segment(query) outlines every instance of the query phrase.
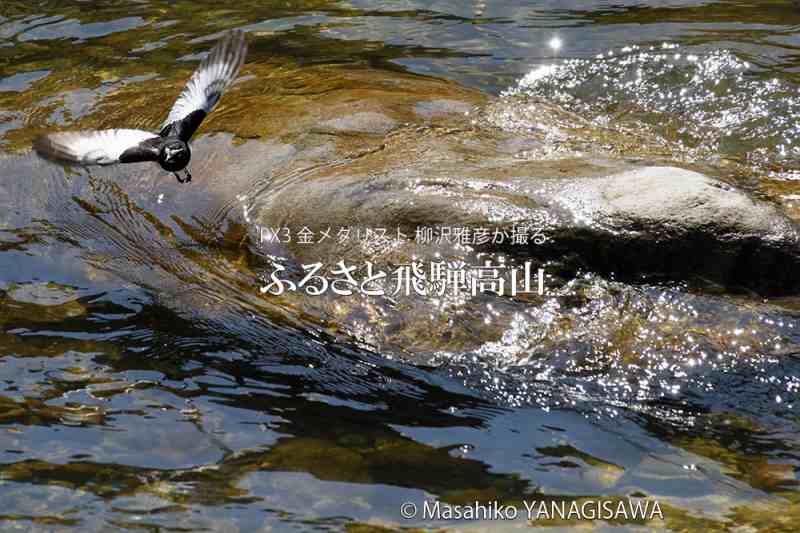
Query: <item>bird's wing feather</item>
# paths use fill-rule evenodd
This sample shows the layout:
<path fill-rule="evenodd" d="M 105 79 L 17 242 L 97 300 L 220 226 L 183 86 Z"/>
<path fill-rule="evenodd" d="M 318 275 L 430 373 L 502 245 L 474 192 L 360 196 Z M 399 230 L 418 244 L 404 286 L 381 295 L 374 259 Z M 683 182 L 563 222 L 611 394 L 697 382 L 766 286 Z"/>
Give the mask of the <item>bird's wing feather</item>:
<path fill-rule="evenodd" d="M 207 114 L 211 112 L 223 93 L 236 78 L 246 56 L 247 48 L 243 31 L 231 31 L 219 42 L 214 47 L 195 71 L 176 101 L 162 127 L 162 136 L 177 135 L 185 142 L 191 137 Z"/>
<path fill-rule="evenodd" d="M 54 133 L 42 136 L 36 139 L 33 146 L 38 153 L 44 156 L 85 165 L 106 165 L 118 163 L 125 152 L 136 151 L 144 141 L 161 139 L 150 132 L 131 129 L 112 129 L 108 130 L 87 130 L 83 131 Z M 152 157 L 147 157 L 143 155 L 135 160 L 157 160 L 157 149 Z M 122 162 L 131 162 L 134 160 L 130 159 Z"/>

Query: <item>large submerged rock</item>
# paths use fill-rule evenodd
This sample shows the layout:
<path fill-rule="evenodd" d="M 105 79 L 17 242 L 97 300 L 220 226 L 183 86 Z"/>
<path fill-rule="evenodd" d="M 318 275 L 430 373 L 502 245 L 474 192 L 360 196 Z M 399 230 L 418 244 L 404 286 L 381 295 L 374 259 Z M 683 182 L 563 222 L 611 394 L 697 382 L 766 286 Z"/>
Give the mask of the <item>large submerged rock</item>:
<path fill-rule="evenodd" d="M 388 228 L 413 236 L 419 227 L 459 227 L 507 230 L 524 226 L 546 237 L 523 246 L 490 241 L 471 246 L 478 251 L 501 251 L 511 256 L 551 261 L 551 269 L 567 275 L 583 269 L 628 280 L 647 281 L 671 280 L 772 294 L 796 292 L 800 287 L 800 239 L 796 224 L 784 215 L 776 205 L 755 198 L 741 189 L 697 171 L 676 167 L 650 146 L 639 144 L 639 154 L 653 149 L 652 164 L 615 156 L 614 151 L 626 150 L 624 138 L 590 128 L 569 114 L 539 102 L 538 127 L 524 133 L 518 128 L 497 127 L 497 121 L 472 121 L 461 112 L 434 126 L 407 125 L 396 128 L 371 150 L 365 149 L 353 158 L 308 170 L 301 181 L 275 179 L 255 202 L 255 217 L 263 226 L 320 231 L 327 227 Z M 289 248 L 299 261 L 380 260 L 375 248 L 344 249 L 337 242 L 311 247 L 289 243 Z M 425 255 L 416 242 L 388 252 L 392 263 Z M 362 131 L 356 116 L 339 124 L 353 123 L 353 131 Z M 599 141 L 591 153 L 586 151 L 588 140 Z"/>
<path fill-rule="evenodd" d="M 92 170 L 94 177 L 106 175 L 124 186 L 126 193 L 149 203 L 155 190 L 168 191 L 167 199 L 149 207 L 152 211 L 195 217 L 204 210 L 229 210 L 246 198 L 246 223 L 255 238 L 259 227 L 288 227 L 294 234 L 304 228 L 319 232 L 329 227 L 399 230 L 410 237 L 390 248 L 340 243 L 333 239 L 310 247 L 292 241 L 279 250 L 297 261 L 335 263 L 341 260 L 400 263 L 427 254 L 414 237 L 417 228 L 466 227 L 510 230 L 512 226 L 525 226 L 547 237 L 524 246 L 490 241 L 447 251 L 450 257 L 464 257 L 484 250 L 550 261 L 551 271 L 567 276 L 577 271 L 593 271 L 630 280 L 673 280 L 777 294 L 800 290 L 798 229 L 778 208 L 716 178 L 731 171 L 679 163 L 675 148 L 646 134 L 597 126 L 548 102 L 522 97 L 494 99 L 445 81 L 384 71 L 309 68 L 276 70 L 268 65 L 249 66 L 251 78 L 239 84 L 205 128 L 234 131 L 238 137 L 221 135 L 197 139 L 192 166 L 196 179 L 190 187 L 178 188 L 152 164 Z M 42 193 L 78 195 L 77 186 L 61 179 L 56 167 L 30 157 L 3 162 L 10 175 L 36 174 L 41 177 L 1 182 L 0 193 L 16 213 L 32 217 L 42 205 Z M 112 100 L 71 127 L 106 127 L 128 109 Z M 161 109 L 136 109 L 136 114 L 160 115 Z M 263 92 L 262 79 L 269 79 L 276 90 Z"/>
<path fill-rule="evenodd" d="M 676 310 L 629 285 L 599 279 L 589 288 L 582 282 L 587 271 L 626 281 L 678 281 L 716 289 L 751 289 L 764 294 L 798 293 L 800 247 L 796 226 L 776 206 L 732 185 L 731 169 L 686 163 L 672 148 L 646 135 L 599 127 L 546 102 L 509 98 L 493 99 L 448 82 L 394 72 L 314 66 L 294 69 L 254 64 L 251 77 L 236 85 L 193 142 L 192 183 L 185 187 L 152 164 L 66 170 L 30 154 L 0 157 L 0 187 L 0 201 L 11 208 L 0 213 L 0 229 L 14 239 L 1 244 L 25 254 L 38 249 L 41 279 L 58 279 L 49 271 L 80 270 L 74 277 L 122 279 L 150 288 L 166 304 L 190 316 L 213 316 L 221 323 L 249 324 L 254 316 L 267 316 L 276 324 L 319 330 L 363 342 L 384 353 L 410 353 L 427 364 L 434 353 L 490 350 L 492 361 L 580 350 L 575 344 L 637 356 L 647 350 L 647 331 L 670 336 Z M 547 294 L 512 298 L 485 293 L 438 298 L 433 296 L 310 295 L 300 291 L 278 295 L 258 291 L 275 260 L 297 275 L 304 263 L 372 265 L 386 271 L 413 261 L 518 262 L 530 259 L 545 263 Z M 465 245 L 424 243 L 415 239 L 417 228 L 511 229 L 517 225 L 539 235 L 526 244 L 488 241 Z M 263 229 L 285 227 L 296 236 L 302 231 L 386 229 L 391 237 L 398 230 L 407 237 L 386 242 L 329 238 L 321 242 L 263 243 Z M 107 127 L 124 122 L 124 114 L 133 113 L 156 125 L 164 110 L 124 99 L 109 101 L 70 128 Z M 731 325 L 744 322 L 738 311 L 723 314 L 710 326 L 686 311 L 682 330 L 708 331 L 708 343 L 723 342 Z M 762 345 L 775 338 L 774 332 L 752 327 Z M 679 301 L 691 305 L 694 294 L 681 293 Z M 654 326 L 653 315 L 668 317 Z M 618 307 L 634 301 L 622 315 Z M 32 131 L 19 132 L 21 143 Z"/>
<path fill-rule="evenodd" d="M 239 138 L 219 135 L 196 140 L 192 166 L 196 179 L 190 187 L 178 188 L 152 164 L 92 170 L 94 176 L 106 175 L 123 184 L 127 193 L 149 201 L 155 189 L 176 190 L 168 195 L 181 201 L 150 206 L 158 212 L 193 211 L 216 205 L 232 206 L 247 197 L 247 224 L 256 241 L 258 228 L 288 227 L 293 234 L 305 228 L 318 232 L 330 227 L 399 230 L 410 238 L 390 248 L 340 243 L 333 239 L 311 246 L 293 242 L 281 249 L 298 262 L 336 263 L 341 260 L 401 263 L 427 254 L 413 238 L 418 228 L 460 227 L 511 230 L 513 226 L 527 227 L 547 238 L 524 246 L 490 241 L 448 251 L 449 257 L 467 258 L 480 251 L 500 252 L 522 259 L 550 261 L 550 271 L 567 277 L 578 271 L 592 271 L 627 280 L 671 280 L 772 294 L 796 293 L 800 287 L 800 247 L 797 226 L 774 205 L 711 176 L 730 174 L 728 170 L 677 164 L 674 149 L 647 135 L 599 127 L 548 102 L 515 97 L 488 100 L 485 96 L 444 81 L 394 73 L 329 70 L 313 74 L 316 91 L 289 91 L 246 102 L 230 97 L 208 126 L 238 132 Z M 31 214 L 42 204 L 38 190 L 53 186 L 28 180 L 0 183 L 15 211 Z M 12 175 L 44 173 L 59 182 L 56 167 L 28 159 L 4 164 Z M 104 127 L 106 119 L 102 113 L 75 127 Z M 287 69 L 285 83 L 292 88 L 297 74 Z M 252 116 L 254 108 L 265 110 L 255 121 Z M 243 85 L 258 84 L 258 76 Z M 262 137 L 242 144 L 242 138 Z M 56 188 L 75 188 L 61 183 Z"/>

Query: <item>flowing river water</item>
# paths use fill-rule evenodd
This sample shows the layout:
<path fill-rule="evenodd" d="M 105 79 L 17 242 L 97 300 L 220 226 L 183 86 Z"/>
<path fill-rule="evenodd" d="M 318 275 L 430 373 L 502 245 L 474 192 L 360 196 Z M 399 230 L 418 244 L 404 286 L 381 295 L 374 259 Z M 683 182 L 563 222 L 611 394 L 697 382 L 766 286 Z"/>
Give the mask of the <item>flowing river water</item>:
<path fill-rule="evenodd" d="M 411 143 L 446 130 L 422 124 L 450 105 L 467 126 L 489 121 L 520 133 L 548 130 L 524 111 L 531 100 L 559 103 L 590 127 L 610 131 L 609 152 L 702 169 L 800 217 L 800 6 L 789 1 L 669 2 L 382 1 L 212 2 L 201 0 L 3 0 L 0 15 L 0 529 L 44 531 L 390 531 L 401 527 L 487 530 L 544 527 L 553 530 L 796 531 L 800 526 L 800 299 L 680 283 L 636 283 L 588 271 L 559 280 L 545 297 L 376 300 L 273 296 L 260 291 L 265 260 L 289 254 L 285 249 L 259 246 L 253 213 L 275 211 L 270 198 L 316 173 L 358 168 L 368 174 L 393 157 L 402 161 Z M 127 126 L 155 130 L 202 54 L 230 28 L 246 29 L 250 51 L 241 78 L 202 127 L 194 144 L 196 182 L 182 186 L 155 167 L 69 170 L 30 154 L 31 139 L 46 130 Z M 401 517 L 401 503 L 495 501 L 524 508 L 523 501 L 573 502 L 633 497 L 659 502 L 664 518 L 597 520 L 442 521 Z M 299 135 L 305 125 L 365 105 L 399 114 L 417 109 L 416 127 L 371 116 L 352 133 L 334 118 Z M 517 152 L 521 164 L 541 165 L 585 148 L 558 140 Z M 490 158 L 476 128 L 465 161 Z M 487 101 L 501 102 L 503 113 L 476 113 Z M 379 191 L 359 191 L 367 205 Z M 649 142 L 619 144 L 618 137 Z"/>

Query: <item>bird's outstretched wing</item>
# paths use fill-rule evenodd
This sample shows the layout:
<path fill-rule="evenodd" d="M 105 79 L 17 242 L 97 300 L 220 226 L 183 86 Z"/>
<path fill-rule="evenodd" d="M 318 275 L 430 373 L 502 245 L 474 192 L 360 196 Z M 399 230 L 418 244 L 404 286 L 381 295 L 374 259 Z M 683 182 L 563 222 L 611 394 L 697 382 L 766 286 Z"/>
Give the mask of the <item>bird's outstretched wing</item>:
<path fill-rule="evenodd" d="M 109 130 L 93 130 L 53 133 L 39 137 L 34 142 L 33 147 L 41 156 L 84 165 L 108 165 L 116 163 L 125 163 L 157 160 L 162 139 L 151 132 L 131 129 L 111 129 Z"/>
<path fill-rule="evenodd" d="M 228 33 L 221 41 L 217 43 L 195 71 L 173 106 L 166 121 L 162 124 L 161 137 L 176 136 L 186 143 L 195 132 L 205 117 L 215 106 L 223 93 L 236 78 L 246 56 L 247 48 L 243 32 L 237 30 Z"/>

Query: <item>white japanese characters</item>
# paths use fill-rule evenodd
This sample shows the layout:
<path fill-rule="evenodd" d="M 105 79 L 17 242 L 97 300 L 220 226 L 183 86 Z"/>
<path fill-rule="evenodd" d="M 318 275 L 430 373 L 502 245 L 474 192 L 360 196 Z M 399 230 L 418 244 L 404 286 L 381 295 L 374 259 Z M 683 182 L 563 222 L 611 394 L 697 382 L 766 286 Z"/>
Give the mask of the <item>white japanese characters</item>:
<path fill-rule="evenodd" d="M 471 245 L 498 244 L 517 245 L 541 245 L 550 241 L 545 233 L 543 224 L 535 223 L 524 224 L 514 225 L 509 228 L 487 227 L 441 226 L 434 227 L 426 226 L 417 227 L 413 234 L 414 240 L 419 244 L 450 244 Z M 399 229 L 350 227 L 346 226 L 335 227 L 329 226 L 313 230 L 306 226 L 294 231 L 290 227 L 281 226 L 277 227 L 257 226 L 260 244 L 274 243 L 310 245 L 333 241 L 340 243 L 351 241 L 379 242 L 390 240 L 408 240 L 410 236 Z"/>
<path fill-rule="evenodd" d="M 428 263 L 418 262 L 400 265 L 389 271 L 376 269 L 373 263 L 368 261 L 361 265 L 349 265 L 341 261 L 326 271 L 322 262 L 300 265 L 305 275 L 298 280 L 289 279 L 286 266 L 273 262 L 273 270 L 259 290 L 264 294 L 280 295 L 286 292 L 301 292 L 314 296 L 329 292 L 337 295 L 348 296 L 356 293 L 369 296 L 397 295 L 442 296 L 449 294 L 456 295 L 465 292 L 475 295 L 486 292 L 513 296 L 533 293 L 544 294 L 544 269 L 539 268 L 534 271 L 531 261 L 526 261 L 522 266 L 494 265 L 487 261 L 483 266 L 468 265 L 462 261 L 449 262 L 437 261 Z"/>

